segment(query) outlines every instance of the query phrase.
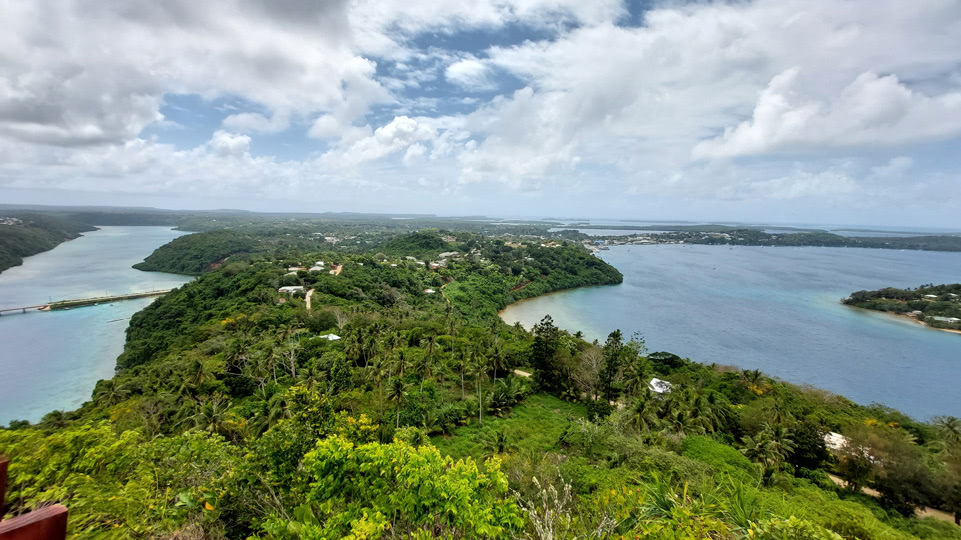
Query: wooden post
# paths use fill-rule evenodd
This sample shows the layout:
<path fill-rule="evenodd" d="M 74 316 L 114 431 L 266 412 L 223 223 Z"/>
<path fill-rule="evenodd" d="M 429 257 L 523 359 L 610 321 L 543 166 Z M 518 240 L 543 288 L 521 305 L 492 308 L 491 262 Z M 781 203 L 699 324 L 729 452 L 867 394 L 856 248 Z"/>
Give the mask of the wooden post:
<path fill-rule="evenodd" d="M 7 483 L 7 474 L 9 461 L 6 456 L 0 455 L 0 521 L 3 520 L 5 504 L 5 494 Z"/>
<path fill-rule="evenodd" d="M 62 540 L 66 539 L 68 509 L 64 506 L 56 504 L 23 514 L 12 519 L 0 522 L 0 540 Z M 0 521 L 3 517 L 5 494 L 9 461 L 5 456 L 0 456 Z"/>
<path fill-rule="evenodd" d="M 64 540 L 66 536 L 68 509 L 64 506 L 58 504 L 45 507 L 16 517 L 10 520 L 0 522 L 0 540 Z"/>

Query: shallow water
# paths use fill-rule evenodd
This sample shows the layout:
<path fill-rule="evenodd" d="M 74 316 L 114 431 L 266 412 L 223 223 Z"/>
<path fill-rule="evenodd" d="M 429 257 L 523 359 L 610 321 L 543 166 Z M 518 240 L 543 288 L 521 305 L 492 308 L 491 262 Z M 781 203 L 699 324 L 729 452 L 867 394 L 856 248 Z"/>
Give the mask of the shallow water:
<path fill-rule="evenodd" d="M 38 420 L 46 413 L 56 409 L 67 410 L 75 408 L 88 399 L 97 380 L 112 377 L 117 356 L 122 352 L 126 328 L 130 317 L 155 299 L 144 298 L 66 310 L 9 314 L 0 317 L 0 426 L 14 419 Z M 24 264 L 0 273 L 0 308 L 39 304 L 57 300 L 138 292 L 176 287 L 191 279 L 185 276 L 136 270 L 130 267 L 140 261 L 158 247 L 183 234 L 165 227 L 104 227 L 48 251 L 25 259 Z"/>
<path fill-rule="evenodd" d="M 667 350 L 703 363 L 733 364 L 746 369 L 757 369 L 795 383 L 806 383 L 841 394 L 861 403 L 879 402 L 921 419 L 948 414 L 961 417 L 961 336 L 934 330 L 888 315 L 849 308 L 838 301 L 855 290 L 870 290 L 888 286 L 913 287 L 928 283 L 961 283 L 961 253 L 806 247 L 800 248 L 657 245 L 615 247 L 598 255 L 624 273 L 624 284 L 566 291 L 517 303 L 507 308 L 501 316 L 509 323 L 520 322 L 528 327 L 549 313 L 558 326 L 601 340 L 613 329 L 620 328 L 627 336 L 640 331 L 652 351 Z"/>

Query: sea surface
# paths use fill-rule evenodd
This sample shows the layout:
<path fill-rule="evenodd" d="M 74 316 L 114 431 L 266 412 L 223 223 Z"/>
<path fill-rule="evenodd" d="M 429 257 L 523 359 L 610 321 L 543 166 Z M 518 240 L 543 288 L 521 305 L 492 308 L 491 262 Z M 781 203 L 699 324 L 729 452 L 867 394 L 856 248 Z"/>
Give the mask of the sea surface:
<path fill-rule="evenodd" d="M 93 306 L 47 312 L 31 311 L 0 316 L 0 426 L 16 419 L 36 422 L 51 410 L 71 410 L 88 400 L 97 380 L 113 376 L 116 358 L 122 351 L 129 318 L 155 299 L 145 298 Z M 52 250 L 26 258 L 23 265 L 0 272 L 0 308 L 42 304 L 49 301 L 175 288 L 192 278 L 179 275 L 135 270 L 130 266 L 142 260 L 156 248 L 183 234 L 166 227 L 112 227 L 86 233 L 80 238 L 63 243 Z"/>
<path fill-rule="evenodd" d="M 624 273 L 624 284 L 564 291 L 512 304 L 501 315 L 509 323 L 520 322 L 528 328 L 549 313 L 558 326 L 602 341 L 610 331 L 620 328 L 627 338 L 637 331 L 645 338 L 650 351 L 669 351 L 705 364 L 717 363 L 758 370 L 794 383 L 804 383 L 835 392 L 862 404 L 881 403 L 923 420 L 939 415 L 961 416 L 961 335 L 934 330 L 890 315 L 849 308 L 838 301 L 856 290 L 961 282 L 961 253 L 843 248 L 657 245 L 649 246 L 616 246 L 598 255 Z"/>

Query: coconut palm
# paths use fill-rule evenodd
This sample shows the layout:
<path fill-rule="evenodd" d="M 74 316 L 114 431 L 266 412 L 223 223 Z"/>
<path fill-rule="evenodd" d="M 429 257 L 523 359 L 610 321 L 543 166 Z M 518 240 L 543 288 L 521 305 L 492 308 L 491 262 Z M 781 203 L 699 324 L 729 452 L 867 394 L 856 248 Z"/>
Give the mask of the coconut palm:
<path fill-rule="evenodd" d="M 201 402 L 199 407 L 192 418 L 196 428 L 213 433 L 226 434 L 230 432 L 230 425 L 228 417 L 228 412 L 230 407 L 230 403 L 228 399 L 221 395 L 216 395 Z"/>
<path fill-rule="evenodd" d="M 643 435 L 656 429 L 659 424 L 659 407 L 653 394 L 649 389 L 645 389 L 635 401 L 629 410 L 628 422 L 628 426 L 636 430 Z"/>
<path fill-rule="evenodd" d="M 129 393 L 125 385 L 121 384 L 116 381 L 112 380 L 102 380 L 97 385 L 93 395 L 95 401 L 108 406 L 114 405 L 126 399 Z"/>
<path fill-rule="evenodd" d="M 640 395 L 648 385 L 649 373 L 648 365 L 646 361 L 643 357 L 638 356 L 634 358 L 624 366 L 623 373 L 623 384 L 625 392 L 629 397 L 636 397 Z"/>
<path fill-rule="evenodd" d="M 947 444 L 957 445 L 961 445 L 961 419 L 953 416 L 937 416 L 932 420 L 935 426 L 941 434 Z"/>
<path fill-rule="evenodd" d="M 393 381 L 387 396 L 388 400 L 394 404 L 395 410 L 395 428 L 399 428 L 399 415 L 401 407 L 406 403 L 407 397 L 406 385 L 404 383 L 399 377 Z"/>
<path fill-rule="evenodd" d="M 432 376 L 434 364 L 434 351 L 436 344 L 436 335 L 431 334 L 421 342 L 422 346 L 426 346 L 427 350 L 419 366 L 422 375 L 421 390 L 423 389 L 424 380 Z"/>
<path fill-rule="evenodd" d="M 493 382 L 497 384 L 497 376 L 498 370 L 503 371 L 507 371 L 507 356 L 504 354 L 499 345 L 495 345 L 490 360 L 490 365 L 493 370 Z"/>
<path fill-rule="evenodd" d="M 789 437 L 789 432 L 782 426 L 773 427 L 765 423 L 762 430 L 753 436 L 748 436 L 743 439 L 742 453 L 751 460 L 761 465 L 764 482 L 768 483 L 773 474 L 794 449 L 794 443 Z"/>

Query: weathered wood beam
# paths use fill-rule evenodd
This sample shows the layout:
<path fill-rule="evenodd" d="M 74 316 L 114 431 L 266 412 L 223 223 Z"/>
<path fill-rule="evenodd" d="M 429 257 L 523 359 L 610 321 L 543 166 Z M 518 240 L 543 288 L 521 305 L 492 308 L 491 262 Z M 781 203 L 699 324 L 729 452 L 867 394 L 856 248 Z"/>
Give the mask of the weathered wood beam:
<path fill-rule="evenodd" d="M 16 517 L 12 519 L 0 522 L 0 540 L 65 540 L 66 536 L 68 509 L 61 505 L 51 505 Z"/>
<path fill-rule="evenodd" d="M 5 504 L 5 493 L 7 485 L 7 475 L 9 460 L 6 456 L 0 455 L 0 521 L 3 520 Z"/>

